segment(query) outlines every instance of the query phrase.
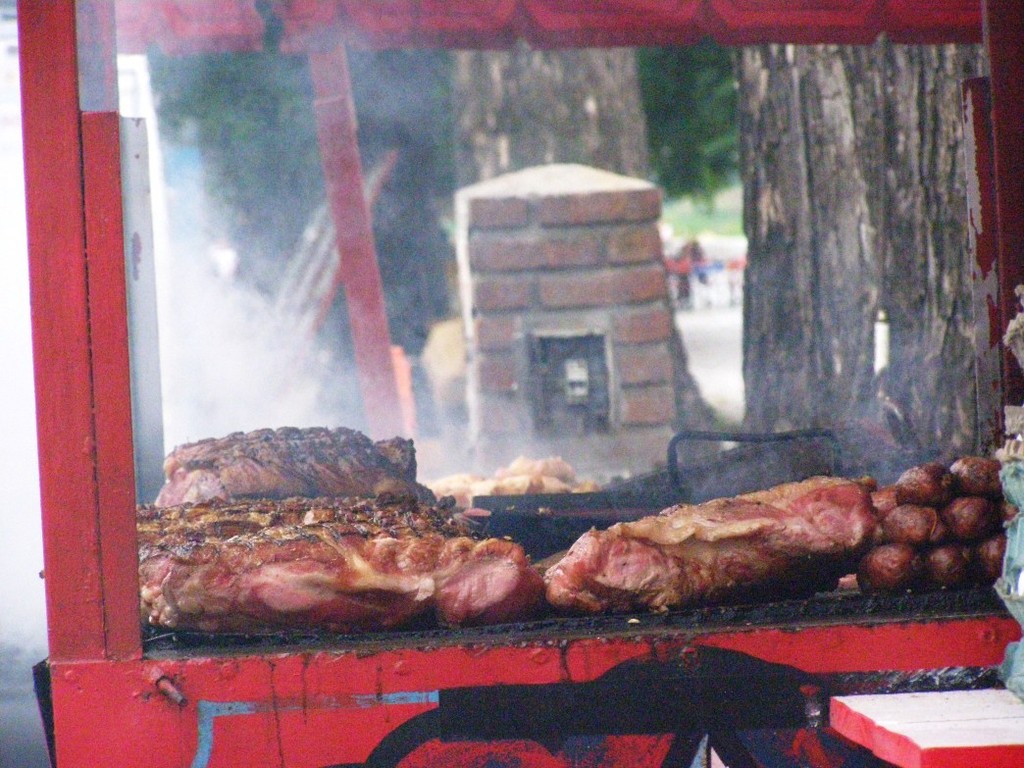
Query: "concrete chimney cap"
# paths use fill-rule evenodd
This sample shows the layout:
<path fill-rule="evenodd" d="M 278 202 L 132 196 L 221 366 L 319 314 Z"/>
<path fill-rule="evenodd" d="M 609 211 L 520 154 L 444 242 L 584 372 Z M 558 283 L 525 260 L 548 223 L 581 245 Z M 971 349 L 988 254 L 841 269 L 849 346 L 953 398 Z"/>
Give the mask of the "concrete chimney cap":
<path fill-rule="evenodd" d="M 466 198 L 520 198 L 531 197 L 541 198 L 567 195 L 652 189 L 655 185 L 650 182 L 579 164 L 547 164 L 532 167 L 495 177 L 460 189 L 456 195 Z"/>

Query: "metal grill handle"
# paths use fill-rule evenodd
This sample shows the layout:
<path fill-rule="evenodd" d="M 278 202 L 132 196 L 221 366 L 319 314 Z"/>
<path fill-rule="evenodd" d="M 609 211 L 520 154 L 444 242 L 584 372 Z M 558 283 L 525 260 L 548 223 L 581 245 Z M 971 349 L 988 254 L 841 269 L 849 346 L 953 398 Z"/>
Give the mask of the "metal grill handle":
<path fill-rule="evenodd" d="M 771 433 L 759 433 L 724 431 L 684 430 L 677 432 L 670 440 L 667 451 L 667 465 L 670 477 L 675 488 L 683 494 L 688 490 L 682 478 L 678 462 L 678 447 L 680 443 L 688 441 L 700 441 L 761 443 L 782 442 L 797 440 L 824 439 L 830 444 L 830 471 L 834 473 L 838 465 L 840 448 L 838 440 L 832 431 L 824 429 L 805 429 Z"/>

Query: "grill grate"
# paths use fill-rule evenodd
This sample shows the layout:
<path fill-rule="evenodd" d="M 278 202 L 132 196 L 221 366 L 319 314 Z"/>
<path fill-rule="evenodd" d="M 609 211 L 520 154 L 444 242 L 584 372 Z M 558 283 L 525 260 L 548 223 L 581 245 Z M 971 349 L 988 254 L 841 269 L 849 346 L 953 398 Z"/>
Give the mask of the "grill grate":
<path fill-rule="evenodd" d="M 706 607 L 662 613 L 624 614 L 581 617 L 542 616 L 530 622 L 467 628 L 440 628 L 426 624 L 401 630 L 354 634 L 344 634 L 310 631 L 286 631 L 262 634 L 178 632 L 144 628 L 142 645 L 148 655 L 178 652 L 218 654 L 237 650 L 266 651 L 286 648 L 368 652 L 394 649 L 459 645 L 506 645 L 524 642 L 555 642 L 586 638 L 679 634 L 696 636 L 740 629 L 763 628 L 797 629 L 810 626 L 867 625 L 909 620 L 922 621 L 956 618 L 1009 615 L 991 588 L 981 587 L 972 589 L 889 595 L 869 595 L 856 592 L 822 593 L 803 600 Z"/>

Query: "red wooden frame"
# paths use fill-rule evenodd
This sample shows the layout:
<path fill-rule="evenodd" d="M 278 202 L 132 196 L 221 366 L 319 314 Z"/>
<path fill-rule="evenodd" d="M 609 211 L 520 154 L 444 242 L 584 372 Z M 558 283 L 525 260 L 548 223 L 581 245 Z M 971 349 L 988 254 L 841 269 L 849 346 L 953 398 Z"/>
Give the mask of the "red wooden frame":
<path fill-rule="evenodd" d="M 325 43 L 330 48 L 339 38 L 360 46 L 480 48 L 505 47 L 520 39 L 535 47 L 581 47 L 675 45 L 692 43 L 707 35 L 731 44 L 771 42 L 808 43 L 868 43 L 882 33 L 904 43 L 981 42 L 980 4 L 973 0 L 799 0 L 784 3 L 773 0 L 558 0 L 391 0 L 371 3 L 364 0 L 276 0 L 269 7 L 283 22 L 285 47 L 300 52 Z M 137 53 L 153 42 L 169 53 L 185 53 L 203 50 L 258 50 L 262 44 L 264 25 L 255 0 L 222 0 L 204 7 L 189 0 L 117 0 L 120 50 Z"/>
<path fill-rule="evenodd" d="M 254 655 L 235 652 L 198 657 L 184 655 L 119 662 L 51 662 L 59 766 L 219 767 L 246 764 L 311 768 L 361 764 L 406 722 L 435 708 L 446 692 L 471 687 L 588 683 L 626 662 L 683 662 L 695 648 L 712 647 L 736 651 L 811 673 L 906 672 L 952 666 L 987 667 L 1000 662 L 1006 644 L 1019 636 L 1019 626 L 1010 618 L 980 617 L 940 621 L 807 627 L 796 630 L 765 629 L 671 633 L 645 627 L 617 636 L 503 644 L 500 640 L 467 645 L 438 642 L 429 647 L 298 649 Z M 595 768 L 623 768 L 622 762 L 594 762 Z M 117 723 L 115 728 L 97 728 L 97 722 Z M 654 767 L 661 762 L 625 763 Z"/>
<path fill-rule="evenodd" d="M 102 223 L 105 217 L 120 218 L 120 189 L 106 188 L 90 171 L 92 182 L 86 190 L 82 113 L 79 108 L 76 34 L 73 2 L 50 3 L 43 14 L 26 3 L 19 14 L 19 42 L 22 91 L 32 317 L 47 606 L 50 654 L 62 659 L 106 659 L 140 655 L 137 629 L 128 629 L 135 617 L 118 618 L 130 605 L 117 599 L 126 595 L 131 573 L 102 570 L 100 529 L 110 538 L 109 547 L 134 550 L 134 534 L 127 519 L 109 520 L 99 503 L 109 492 L 107 472 L 99 473 L 99 442 L 115 451 L 131 433 L 124 433 L 124 422 L 107 413 L 98 420 L 94 416 L 98 387 L 109 399 L 111 409 L 129 409 L 127 391 L 112 393 L 113 382 L 98 382 L 92 351 L 100 338 L 90 320 L 89 298 L 103 294 L 117 296 L 124 283 L 102 286 L 96 284 L 113 273 L 98 265 L 108 258 L 123 271 L 123 255 Z M 98 269 L 90 281 L 85 234 L 98 226 L 103 234 L 90 253 Z M 118 428 L 122 434 L 99 437 L 97 429 Z M 103 134 L 98 125 L 89 127 L 91 140 Z M 102 342 L 117 345 L 116 337 Z M 87 225 L 87 210 L 94 219 Z"/>
<path fill-rule="evenodd" d="M 363 403 L 374 437 L 381 438 L 404 434 L 383 295 L 383 289 L 374 246 L 369 206 L 362 192 L 364 186 L 357 136 L 357 122 L 349 82 L 347 58 L 343 46 L 337 45 L 327 50 L 310 52 L 309 59 L 314 87 L 314 109 L 328 200 L 335 225 L 338 264 L 329 295 L 331 300 L 343 283 L 348 303 L 348 314 Z M 316 328 L 323 324 L 329 303 L 321 306 L 315 321 Z"/>
<path fill-rule="evenodd" d="M 309 766 L 362 761 L 383 735 L 433 704 L 428 692 L 449 686 L 590 680 L 632 656 L 660 658 L 684 652 L 688 642 L 724 647 L 808 669 L 861 670 L 994 665 L 1020 628 L 1004 617 L 798 629 L 714 632 L 698 637 L 648 631 L 597 640 L 557 638 L 557 643 L 455 645 L 363 652 L 351 649 L 143 658 L 138 626 L 130 402 L 129 396 L 117 116 L 110 111 L 85 112 L 79 93 L 79 41 L 109 39 L 109 0 L 97 0 L 88 24 L 79 27 L 74 0 L 20 1 L 18 14 L 33 334 L 49 642 L 57 757 L 60 768 L 97 765 L 164 766 L 232 764 L 225 743 L 247 764 Z M 1005 292 L 1024 272 L 1024 180 L 1017 171 L 1024 166 L 1024 58 L 1021 54 L 1022 8 L 1010 0 L 986 0 L 986 36 L 992 64 L 993 129 L 999 232 L 997 252 Z M 345 732 L 333 730 L 342 711 Z"/>

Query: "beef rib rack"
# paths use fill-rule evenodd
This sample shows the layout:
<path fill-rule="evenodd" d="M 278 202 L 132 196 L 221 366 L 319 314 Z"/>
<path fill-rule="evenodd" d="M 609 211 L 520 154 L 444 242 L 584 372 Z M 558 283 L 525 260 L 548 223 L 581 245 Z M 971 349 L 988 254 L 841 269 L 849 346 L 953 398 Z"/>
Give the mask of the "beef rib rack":
<path fill-rule="evenodd" d="M 360 432 L 345 428 L 283 428 L 234 433 L 220 438 L 211 438 L 176 447 L 166 458 L 164 464 L 165 482 L 154 503 L 162 507 L 221 498 L 228 501 L 247 498 L 334 497 L 372 496 L 381 493 L 411 494 L 423 502 L 432 503 L 436 499 L 430 490 L 416 482 L 416 458 L 412 440 L 397 438 L 374 442 Z"/>
<path fill-rule="evenodd" d="M 144 622 L 160 627 L 207 632 L 254 632 L 294 629 L 348 632 L 397 628 L 430 614 L 442 625 L 497 624 L 528 617 L 542 601 L 543 581 L 520 546 L 504 539 L 475 539 L 464 525 L 452 517 L 453 507 L 423 504 L 412 498 L 384 494 L 375 499 L 299 498 L 232 503 L 219 500 L 164 508 L 145 506 L 138 509 L 141 613 Z"/>

